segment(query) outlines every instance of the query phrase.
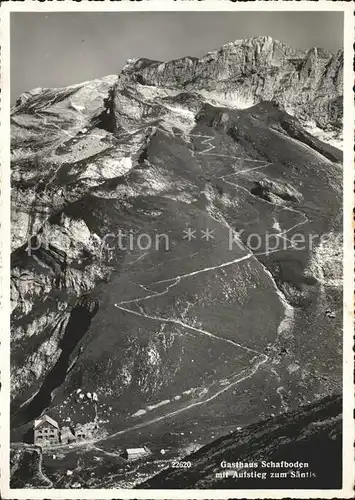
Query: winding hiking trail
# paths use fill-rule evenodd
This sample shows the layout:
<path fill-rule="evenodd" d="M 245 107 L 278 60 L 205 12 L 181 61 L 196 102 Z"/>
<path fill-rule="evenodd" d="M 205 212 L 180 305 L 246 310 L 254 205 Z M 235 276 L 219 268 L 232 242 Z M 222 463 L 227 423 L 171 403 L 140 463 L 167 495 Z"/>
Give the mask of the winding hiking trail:
<path fill-rule="evenodd" d="M 96 441 L 103 441 L 153 424 L 175 416 L 188 410 L 208 403 L 233 387 L 254 376 L 257 372 L 270 358 L 267 354 L 257 351 L 247 346 L 230 339 L 224 338 L 206 330 L 188 324 L 178 319 L 163 317 L 146 313 L 139 304 L 149 299 L 167 294 L 184 279 L 196 275 L 236 264 L 249 259 L 279 251 L 280 249 L 257 253 L 248 253 L 241 257 L 213 266 L 200 269 L 164 280 L 158 281 L 143 287 L 148 293 L 146 296 L 122 301 L 115 304 L 116 308 L 126 313 L 151 320 L 179 326 L 196 333 L 233 346 L 235 348 L 244 350 L 254 354 L 256 359 L 252 366 L 230 376 L 227 384 L 208 397 L 204 397 L 178 409 L 118 431 Z M 271 273 L 263 265 L 265 272 L 269 275 L 282 304 L 285 310 L 285 314 L 277 330 L 277 338 L 288 326 L 293 317 L 293 309 L 287 302 L 285 298 L 278 288 Z M 202 144 L 206 145 L 205 149 L 195 154 L 217 156 L 234 159 L 246 159 L 240 157 L 214 153 L 213 136 L 205 135 L 191 135 L 202 139 Z M 249 160 L 261 165 L 219 177 L 234 187 L 247 191 L 249 195 L 254 196 L 245 188 L 226 180 L 226 177 L 235 176 L 255 170 L 264 168 L 273 163 L 260 160 Z M 281 209 L 290 211 L 303 216 L 302 221 L 279 233 L 275 233 L 275 236 L 289 240 L 284 236 L 294 229 L 308 222 L 308 218 L 303 213 L 288 207 L 278 207 Z M 166 288 L 160 292 L 150 292 L 150 286 L 166 283 Z M 283 409 L 286 409 L 282 396 L 278 389 Z M 130 309 L 128 305 L 137 305 L 139 310 Z M 274 204 L 264 200 L 260 200 L 270 205 L 274 206 Z"/>
<path fill-rule="evenodd" d="M 258 160 L 248 159 L 249 162 L 262 163 L 262 165 L 242 170 L 239 170 L 229 174 L 223 175 L 217 178 L 238 189 L 245 191 L 249 196 L 253 196 L 248 189 L 226 179 L 227 177 L 236 176 L 252 171 L 268 167 L 273 162 L 267 162 L 263 160 Z M 211 153 L 217 147 L 212 144 L 216 137 L 209 135 L 205 135 L 191 134 L 192 137 L 203 139 L 200 144 L 208 146 L 203 150 L 196 154 L 207 156 L 217 156 L 234 159 L 246 160 L 246 158 L 244 157 Z M 280 233 L 275 233 L 275 236 L 285 239 L 292 244 L 292 242 L 283 236 L 292 230 L 303 225 L 308 222 L 308 218 L 301 212 L 290 207 L 278 206 L 279 210 L 289 211 L 301 216 L 303 220 Z M 259 198 L 260 201 L 269 205 L 274 206 L 274 204 L 266 200 Z M 263 255 L 262 253 L 253 255 Z"/>

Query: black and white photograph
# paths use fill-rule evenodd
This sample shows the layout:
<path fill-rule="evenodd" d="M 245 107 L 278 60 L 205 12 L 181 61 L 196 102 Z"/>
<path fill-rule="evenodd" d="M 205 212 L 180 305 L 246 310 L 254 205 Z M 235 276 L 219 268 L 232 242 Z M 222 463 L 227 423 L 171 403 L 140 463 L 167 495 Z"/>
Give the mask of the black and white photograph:
<path fill-rule="evenodd" d="M 191 9 L 182 1 L 163 12 L 130 3 L 130 10 L 83 3 L 74 6 L 35 4 L 32 9 L 11 11 L 0 22 L 8 22 L 8 147 L 9 165 L 2 163 L 2 177 L 9 180 L 8 197 L 2 189 L 2 206 L 8 202 L 9 232 L 3 232 L 3 271 L 9 258 L 8 281 L 2 280 L 3 336 L 8 369 L 3 371 L 2 409 L 8 416 L 1 434 L 9 455 L 2 459 L 4 498 L 266 498 L 290 497 L 351 498 L 353 479 L 352 367 L 353 303 L 352 209 L 353 159 L 353 107 L 352 80 L 353 32 L 345 36 L 353 20 L 353 5 L 322 1 L 309 10 L 306 2 L 286 2 L 284 10 L 251 6 L 205 0 L 217 10 L 205 10 L 203 1 Z"/>

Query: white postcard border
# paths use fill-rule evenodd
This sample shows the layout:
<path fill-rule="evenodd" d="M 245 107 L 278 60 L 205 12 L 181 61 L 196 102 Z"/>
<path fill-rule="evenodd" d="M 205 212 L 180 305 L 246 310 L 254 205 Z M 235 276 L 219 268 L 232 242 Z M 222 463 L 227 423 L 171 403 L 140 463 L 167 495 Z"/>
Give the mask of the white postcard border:
<path fill-rule="evenodd" d="M 354 308 L 354 250 L 353 217 L 354 195 L 353 191 L 354 177 L 354 102 L 353 87 L 354 81 L 353 62 L 354 19 L 352 2 L 334 2 L 323 0 L 317 2 L 301 1 L 283 1 L 231 2 L 227 0 L 205 0 L 201 2 L 194 0 L 145 0 L 138 2 L 124 0 L 117 2 L 107 0 L 96 2 L 68 0 L 40 2 L 36 0 L 20 2 L 10 1 L 2 4 L 0 11 L 1 67 L 0 151 L 1 173 L 0 196 L 0 242 L 2 271 L 0 276 L 1 338 L 1 377 L 2 389 L 0 394 L 1 430 L 0 465 L 1 472 L 0 489 L 2 497 L 8 499 L 116 499 L 188 499 L 269 498 L 354 498 L 354 423 L 353 419 L 354 397 L 353 371 L 354 365 L 353 342 Z M 331 11 L 344 13 L 344 199 L 344 284 L 343 317 L 344 325 L 343 348 L 343 484 L 342 490 L 209 490 L 185 490 L 83 489 L 79 490 L 61 489 L 9 489 L 10 469 L 10 411 L 10 240 L 10 21 L 10 12 L 60 12 L 64 11 L 82 12 L 195 11 L 250 11 Z"/>

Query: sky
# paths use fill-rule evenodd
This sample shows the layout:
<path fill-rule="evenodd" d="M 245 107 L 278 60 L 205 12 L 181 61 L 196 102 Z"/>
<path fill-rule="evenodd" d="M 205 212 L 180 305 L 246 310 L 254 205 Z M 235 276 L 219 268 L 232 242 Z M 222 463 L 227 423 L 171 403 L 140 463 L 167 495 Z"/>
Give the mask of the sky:
<path fill-rule="evenodd" d="M 90 12 L 76 13 L 72 12 L 42 13 L 35 12 L 11 14 L 10 34 L 11 40 L 11 101 L 15 101 L 19 94 L 36 87 L 60 87 L 112 74 L 118 74 L 128 58 L 144 57 L 161 61 L 171 60 L 188 55 L 198 57 L 220 47 L 224 43 L 253 36 L 268 35 L 284 42 L 294 48 L 302 49 L 317 46 L 334 52 L 343 46 L 343 14 L 334 12 L 249 12 L 116 12 Z"/>

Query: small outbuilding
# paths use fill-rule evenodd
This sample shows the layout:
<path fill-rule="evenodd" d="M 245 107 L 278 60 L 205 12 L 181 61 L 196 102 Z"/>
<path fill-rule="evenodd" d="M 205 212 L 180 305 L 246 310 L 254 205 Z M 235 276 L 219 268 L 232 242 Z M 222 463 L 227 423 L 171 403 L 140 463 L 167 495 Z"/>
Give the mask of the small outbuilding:
<path fill-rule="evenodd" d="M 133 448 L 128 448 L 120 455 L 124 458 L 131 461 L 136 460 L 149 456 L 151 452 L 148 448 L 144 446 L 145 447 Z"/>

